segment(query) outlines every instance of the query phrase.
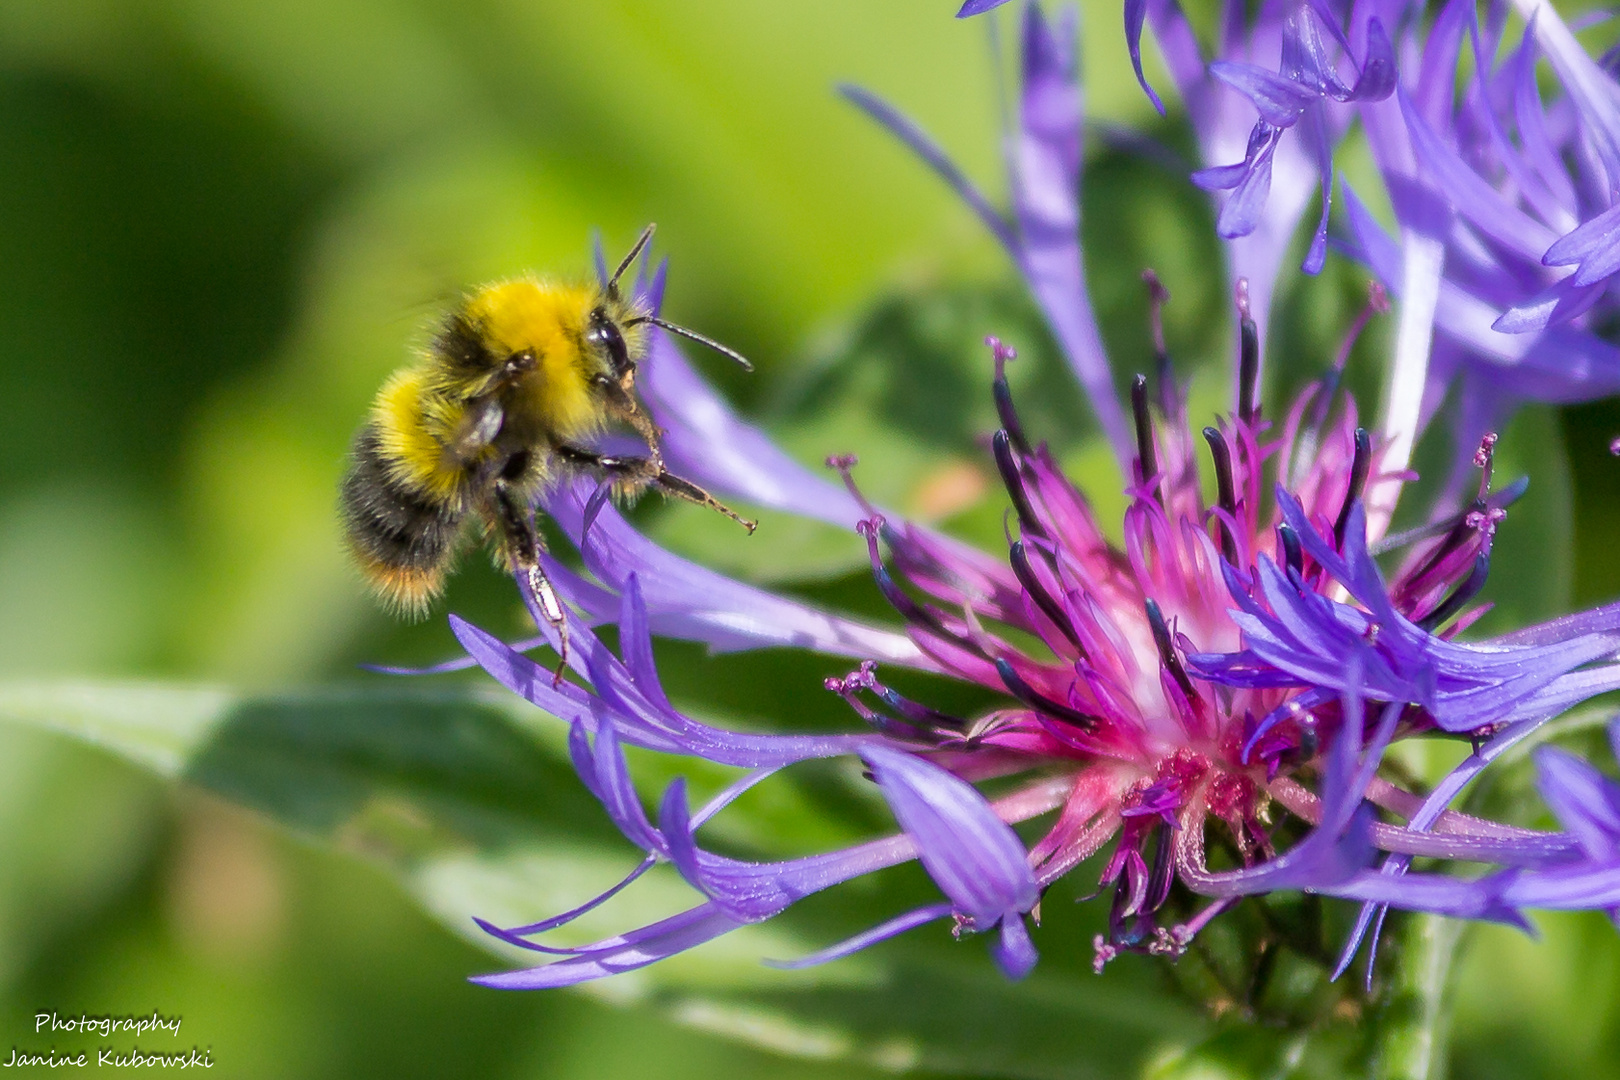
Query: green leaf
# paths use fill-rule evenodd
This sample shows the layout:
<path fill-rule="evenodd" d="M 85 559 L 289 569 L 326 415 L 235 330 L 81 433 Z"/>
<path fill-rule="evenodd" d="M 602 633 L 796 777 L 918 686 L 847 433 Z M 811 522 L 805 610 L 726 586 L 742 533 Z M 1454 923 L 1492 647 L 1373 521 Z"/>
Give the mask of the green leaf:
<path fill-rule="evenodd" d="M 385 689 L 356 688 L 256 694 L 212 688 L 125 684 L 0 685 L 0 718 L 58 732 L 101 746 L 165 777 L 178 779 L 254 809 L 310 840 L 386 868 L 429 912 L 509 965 L 542 959 L 496 942 L 473 927 L 473 914 L 509 925 L 553 915 L 605 889 L 635 865 L 640 854 L 619 836 L 568 765 L 563 725 L 508 695 L 467 689 L 425 692 L 395 684 Z M 1185 1040 L 1198 1029 L 1190 1014 L 1153 989 L 1151 968 L 1115 966 L 1103 979 L 1091 975 L 1082 923 L 1066 911 L 1036 939 L 1047 955 L 1033 978 L 1011 985 L 996 972 L 981 938 L 956 942 L 938 925 L 834 965 L 794 973 L 762 966 L 760 958 L 801 956 L 937 895 L 915 867 L 888 872 L 880 882 L 857 881 L 806 901 L 783 916 L 651 967 L 581 988 L 600 999 L 658 1010 L 683 1023 L 788 1054 L 903 1068 L 1056 1080 L 1133 1075 L 1167 1036 Z M 841 789 L 852 806 L 844 822 L 870 818 L 859 773 L 816 777 L 813 799 L 794 772 L 772 779 L 770 797 L 747 805 L 747 828 L 713 826 L 708 840 L 768 857 L 760 839 L 773 823 L 801 844 L 809 834 L 796 822 Z M 558 944 L 578 943 L 614 934 L 689 907 L 699 899 L 668 867 L 659 867 L 618 897 L 554 936 Z M 694 761 L 680 763 L 696 792 L 713 791 L 735 772 Z M 649 793 L 670 775 L 668 759 L 633 754 L 632 767 Z"/>
<path fill-rule="evenodd" d="M 193 751 L 235 700 L 230 692 L 210 687 L 158 687 L 142 684 L 58 683 L 48 684 L 11 683 L 0 689 L 0 717 L 66 734 L 121 755 L 165 777 L 176 777 Z"/>

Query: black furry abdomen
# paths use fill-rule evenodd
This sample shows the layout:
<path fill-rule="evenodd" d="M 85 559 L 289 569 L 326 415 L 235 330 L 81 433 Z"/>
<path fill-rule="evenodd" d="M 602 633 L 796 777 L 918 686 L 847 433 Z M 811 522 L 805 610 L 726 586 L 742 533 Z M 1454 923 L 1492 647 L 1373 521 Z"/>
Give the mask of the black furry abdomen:
<path fill-rule="evenodd" d="M 340 501 L 349 544 L 374 583 L 388 592 L 400 591 L 391 578 L 396 575 L 438 575 L 451 559 L 464 516 L 459 504 L 435 500 L 404 485 L 397 476 L 391 474 L 382 452 L 376 424 L 369 423 L 358 433 L 352 449 L 350 466 L 340 488 Z"/>

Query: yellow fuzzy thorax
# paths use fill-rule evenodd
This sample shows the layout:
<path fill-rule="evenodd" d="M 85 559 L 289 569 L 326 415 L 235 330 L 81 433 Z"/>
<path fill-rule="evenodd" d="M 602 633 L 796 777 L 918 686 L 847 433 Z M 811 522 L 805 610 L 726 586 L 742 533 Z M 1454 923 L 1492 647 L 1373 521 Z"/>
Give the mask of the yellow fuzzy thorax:
<path fill-rule="evenodd" d="M 525 278 L 489 285 L 470 296 L 464 312 L 495 356 L 507 356 L 528 350 L 537 358 L 537 372 L 522 383 L 528 399 L 522 404 L 544 429 L 565 438 L 577 438 L 602 427 L 601 408 L 590 381 L 597 374 L 584 350 L 584 336 L 591 310 L 601 299 L 598 289 Z"/>
<path fill-rule="evenodd" d="M 495 365 L 523 352 L 534 356 L 535 368 L 501 393 L 508 429 L 538 443 L 587 437 L 605 426 L 606 417 L 595 381 L 610 373 L 604 361 L 586 350 L 585 336 L 593 309 L 601 305 L 621 327 L 638 311 L 632 302 L 607 298 L 599 289 L 532 278 L 522 278 L 484 286 L 469 295 L 458 314 L 474 331 Z M 485 392 L 490 373 L 468 374 L 431 351 L 415 366 L 396 372 L 378 393 L 371 414 L 390 473 L 408 489 L 445 505 L 458 504 L 464 497 L 471 462 L 451 460 L 446 451 L 466 417 L 467 401 Z M 640 327 L 624 326 L 623 333 L 631 356 L 639 358 L 645 339 Z"/>

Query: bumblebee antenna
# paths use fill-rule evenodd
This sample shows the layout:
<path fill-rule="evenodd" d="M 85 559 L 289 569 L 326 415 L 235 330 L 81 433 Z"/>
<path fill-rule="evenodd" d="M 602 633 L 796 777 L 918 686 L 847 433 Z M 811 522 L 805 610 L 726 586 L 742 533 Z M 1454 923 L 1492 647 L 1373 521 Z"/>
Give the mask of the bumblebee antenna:
<path fill-rule="evenodd" d="M 703 345 L 735 361 L 746 371 L 753 372 L 753 365 L 744 356 L 735 350 L 715 340 L 697 332 L 654 316 L 649 315 L 634 318 L 627 321 L 626 326 L 642 323 L 649 323 L 665 330 Z"/>
<path fill-rule="evenodd" d="M 618 291 L 618 282 L 621 277 L 647 245 L 655 232 L 656 223 L 649 223 L 607 282 L 606 287 L 609 294 L 616 296 Z"/>

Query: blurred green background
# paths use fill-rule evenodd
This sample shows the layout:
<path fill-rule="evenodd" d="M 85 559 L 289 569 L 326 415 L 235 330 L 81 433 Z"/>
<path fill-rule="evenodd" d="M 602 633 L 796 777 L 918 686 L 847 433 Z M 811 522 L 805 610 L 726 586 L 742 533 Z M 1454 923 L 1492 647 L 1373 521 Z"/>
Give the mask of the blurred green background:
<path fill-rule="evenodd" d="M 259 6 L 216 0 L 0 0 L 0 673 L 11 679 L 154 678 L 258 689 L 369 682 L 361 661 L 427 662 L 455 652 L 441 615 L 404 627 L 379 614 L 343 561 L 332 506 L 348 440 L 378 383 L 421 341 L 434 312 L 463 285 L 532 268 L 584 273 L 592 227 L 613 253 L 653 219 L 673 267 L 667 311 L 756 359 L 752 378 L 693 357 L 806 461 L 856 449 L 870 491 L 967 535 L 994 540 L 1002 514 L 974 440 L 992 426 L 980 336 L 997 331 L 1026 352 L 1013 374 L 1032 426 L 1060 447 L 1108 513 L 1119 485 L 1017 284 L 975 222 L 937 183 L 831 91 L 849 79 L 896 100 L 996 192 L 997 102 L 985 26 L 953 21 L 954 0 L 701 0 L 284 0 Z M 905 1055 L 853 1065 L 763 1030 L 570 994 L 499 995 L 462 981 L 499 963 L 428 916 L 384 870 L 189 785 L 160 781 L 111 754 L 29 727 L 0 726 L 0 1052 L 87 1041 L 33 1034 L 33 1013 L 178 1013 L 228 1077 L 860 1077 Z M 1620 950 L 1601 918 L 1542 919 L 1543 943 L 1497 930 L 1471 937 L 1457 998 L 1455 1076 L 1599 1075 L 1620 1063 Z M 1093 290 L 1121 376 L 1147 356 L 1138 270 L 1151 262 L 1171 286 L 1170 340 L 1213 402 L 1227 330 L 1208 210 L 1179 176 L 1096 143 L 1088 172 L 1087 237 Z M 1539 482 L 1518 521 L 1524 558 L 1497 560 L 1504 617 L 1519 620 L 1620 593 L 1620 570 L 1598 542 L 1620 524 L 1620 482 L 1604 451 L 1620 420 L 1612 406 L 1525 414 L 1517 453 Z M 703 515 L 646 506 L 640 516 L 667 543 L 745 575 L 877 616 L 854 540 L 774 516 L 747 545 Z M 660 653 L 674 694 L 717 715 L 847 725 L 819 679 L 839 666 L 786 654 L 716 661 L 676 646 Z M 1320 280 L 1285 287 L 1273 350 L 1276 390 L 1309 378 L 1358 304 L 1361 278 L 1338 266 Z M 1180 124 L 1154 118 L 1125 66 L 1119 6 L 1100 0 L 1083 11 L 1090 115 L 1145 126 L 1178 153 L 1191 151 Z M 522 629 L 507 584 L 473 558 L 444 605 L 503 633 Z M 1056 970 L 1088 970 L 1090 913 L 1063 903 L 1050 921 L 1074 925 L 1046 950 Z M 1122 1048 L 1098 1045 L 1073 1052 L 1073 1074 L 1105 1075 Z M 1158 987 L 1146 961 L 1124 960 L 1098 986 Z M 1070 1075 L 1050 1064 L 1020 1066 L 1017 1075 Z"/>

